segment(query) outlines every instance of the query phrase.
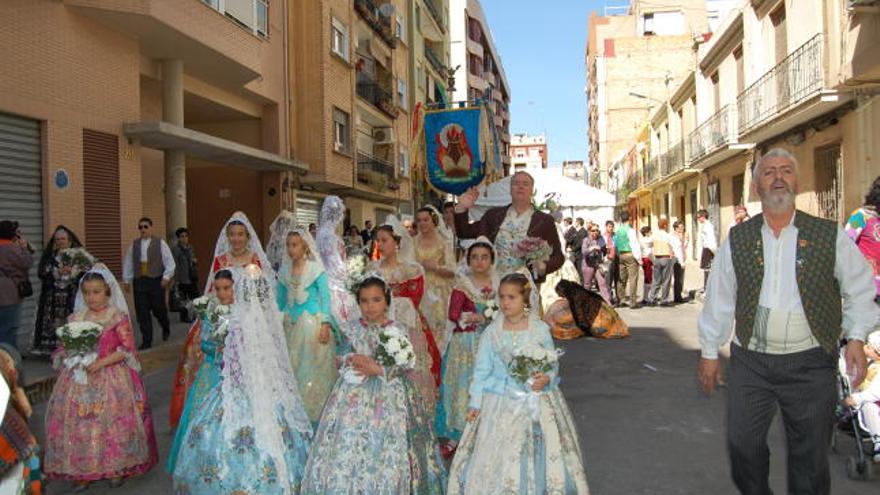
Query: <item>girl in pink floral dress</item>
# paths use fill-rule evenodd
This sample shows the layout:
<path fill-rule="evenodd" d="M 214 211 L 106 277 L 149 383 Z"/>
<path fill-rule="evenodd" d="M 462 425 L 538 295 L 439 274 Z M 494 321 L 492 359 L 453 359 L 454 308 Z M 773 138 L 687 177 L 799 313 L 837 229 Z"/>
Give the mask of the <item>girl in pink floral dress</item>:
<path fill-rule="evenodd" d="M 76 382 L 73 369 L 59 365 L 66 352 L 61 345 L 53 356 L 59 375 L 48 404 L 46 416 L 45 466 L 47 478 L 76 481 L 76 491 L 84 490 L 92 482 L 108 478 L 113 486 L 120 486 L 125 478 L 144 474 L 157 463 L 158 454 L 152 418 L 143 382 L 139 374 L 140 367 L 136 353 L 132 329 L 124 297 L 112 273 L 102 265 L 97 265 L 82 278 L 71 321 L 88 321 L 104 327 L 98 341 L 98 359 L 87 367 L 87 384 Z"/>

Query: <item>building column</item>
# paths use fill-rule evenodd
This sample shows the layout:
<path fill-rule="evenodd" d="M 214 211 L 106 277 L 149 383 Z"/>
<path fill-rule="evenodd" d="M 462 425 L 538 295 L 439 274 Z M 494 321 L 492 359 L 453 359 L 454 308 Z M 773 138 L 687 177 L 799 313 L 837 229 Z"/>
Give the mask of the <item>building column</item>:
<path fill-rule="evenodd" d="M 170 239 L 177 228 L 187 226 L 186 187 L 186 170 L 185 153 L 181 150 L 164 150 L 166 229 Z M 161 61 L 162 89 L 163 121 L 179 126 L 184 127 L 184 102 L 183 61 L 176 59 L 167 59 Z"/>

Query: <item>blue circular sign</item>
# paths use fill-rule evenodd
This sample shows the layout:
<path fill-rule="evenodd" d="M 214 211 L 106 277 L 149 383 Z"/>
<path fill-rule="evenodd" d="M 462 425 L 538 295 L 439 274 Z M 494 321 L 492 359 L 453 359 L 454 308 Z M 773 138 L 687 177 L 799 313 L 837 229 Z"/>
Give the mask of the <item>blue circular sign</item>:
<path fill-rule="evenodd" d="M 70 180 L 69 175 L 67 171 L 63 169 L 56 170 L 54 177 L 54 182 L 57 188 L 61 189 L 65 189 L 69 184 Z"/>

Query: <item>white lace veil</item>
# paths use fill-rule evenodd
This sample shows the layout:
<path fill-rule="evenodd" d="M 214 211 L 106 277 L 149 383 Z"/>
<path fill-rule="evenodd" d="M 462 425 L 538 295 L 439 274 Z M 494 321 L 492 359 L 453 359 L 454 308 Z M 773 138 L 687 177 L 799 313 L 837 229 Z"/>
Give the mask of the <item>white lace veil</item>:
<path fill-rule="evenodd" d="M 297 227 L 296 222 L 296 216 L 291 212 L 283 209 L 270 225 L 270 237 L 265 249 L 267 257 L 270 262 L 273 269 L 277 272 L 284 260 L 286 253 L 286 241 L 288 233 L 292 231 Z"/>
<path fill-rule="evenodd" d="M 297 382 L 288 357 L 286 343 L 283 335 L 282 316 L 276 305 L 274 283 L 269 281 L 254 263 L 235 273 L 234 288 L 235 300 L 232 311 L 232 320 L 225 341 L 222 390 L 224 437 L 229 442 L 234 441 L 246 427 L 251 429 L 257 449 L 267 452 L 274 462 L 281 480 L 288 480 L 288 468 L 284 455 L 286 449 L 281 426 L 286 426 L 310 439 L 312 433 L 311 425 L 305 412 L 299 392 Z"/>
<path fill-rule="evenodd" d="M 422 208 L 430 209 L 433 213 L 433 217 L 438 220 L 437 221 L 436 227 L 438 235 L 445 240 L 449 242 L 453 242 L 454 236 L 451 230 L 447 225 L 445 221 L 443 216 L 437 208 L 432 205 L 426 205 Z"/>
<path fill-rule="evenodd" d="M 344 220 L 345 206 L 342 200 L 337 196 L 328 196 L 323 200 L 316 236 L 316 241 L 318 257 L 323 263 L 331 295 L 331 314 L 345 334 L 353 326 L 345 323 L 357 321 L 361 315 L 355 296 L 346 288 L 347 273 L 346 269 L 344 244 L 336 232 L 337 226 Z"/>
<path fill-rule="evenodd" d="M 253 226 L 245 214 L 240 211 L 236 211 L 225 223 L 218 236 L 215 246 L 214 253 L 206 282 L 204 293 L 208 293 L 212 291 L 214 278 L 213 262 L 220 256 L 230 251 L 230 246 L 226 232 L 228 227 L 232 223 L 240 223 L 245 226 L 249 235 L 248 244 L 248 248 L 251 252 L 256 254 L 262 266 L 262 276 L 267 280 L 274 283 L 275 277 L 274 270 L 262 246 L 255 230 Z"/>
<path fill-rule="evenodd" d="M 398 255 L 398 259 L 404 263 L 417 263 L 413 238 L 402 224 L 397 216 L 389 214 L 382 225 L 391 227 L 395 235 L 400 238 Z"/>
<path fill-rule="evenodd" d="M 121 312 L 127 315 L 129 312 L 125 296 L 112 272 L 102 263 L 96 263 L 91 269 L 86 272 L 86 275 L 94 273 L 101 275 L 104 280 L 110 288 L 111 293 L 109 303 L 117 308 Z M 74 305 L 74 312 L 79 312 L 88 308 L 82 292 L 82 285 L 84 277 L 80 281 L 79 289 L 78 289 Z"/>
<path fill-rule="evenodd" d="M 291 272 L 293 262 L 286 249 L 286 239 L 290 234 L 295 233 L 305 242 L 308 250 L 307 258 L 310 262 L 317 263 L 322 271 L 325 271 L 324 264 L 319 253 L 316 242 L 307 229 L 300 227 L 296 227 L 289 230 L 283 234 L 285 248 L 280 259 L 281 261 L 280 268 L 278 271 L 279 274 L 287 274 Z"/>

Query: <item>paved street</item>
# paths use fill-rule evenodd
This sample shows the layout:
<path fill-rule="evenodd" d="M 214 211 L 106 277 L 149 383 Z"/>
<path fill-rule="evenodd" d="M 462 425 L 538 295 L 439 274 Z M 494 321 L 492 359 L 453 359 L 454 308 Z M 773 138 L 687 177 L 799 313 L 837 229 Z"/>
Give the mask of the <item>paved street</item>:
<path fill-rule="evenodd" d="M 697 391 L 694 375 L 697 352 L 695 323 L 699 304 L 691 304 L 672 308 L 646 308 L 634 311 L 624 310 L 634 337 L 625 341 L 580 340 L 566 344 L 562 373 L 564 390 L 578 424 L 592 495 L 651 494 L 701 494 L 724 495 L 736 493 L 730 481 L 723 439 L 724 423 L 724 392 L 708 398 Z M 148 374 L 146 380 L 155 417 L 162 463 L 165 459 L 170 442 L 167 414 L 173 370 L 166 364 L 164 368 Z M 94 494 L 115 493 L 154 495 L 170 493 L 170 479 L 161 464 L 147 476 L 127 482 L 121 490 L 112 491 L 105 482 L 97 484 L 85 493 Z M 880 488 L 880 480 L 864 483 L 852 482 L 845 478 L 845 456 L 832 454 L 833 494 L 876 494 Z M 784 493 L 783 434 L 777 423 L 772 430 L 771 447 L 773 452 L 772 483 L 776 493 Z M 68 493 L 71 485 L 57 482 L 49 487 L 48 494 Z M 845 440 L 841 448 L 844 453 L 854 452 L 851 441 Z M 42 423 L 43 407 L 39 407 L 33 424 Z"/>

